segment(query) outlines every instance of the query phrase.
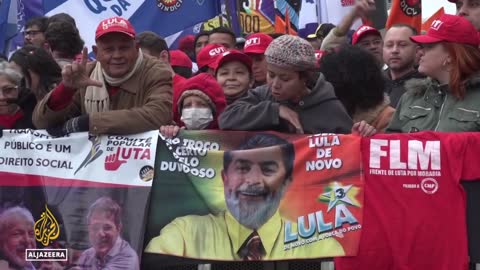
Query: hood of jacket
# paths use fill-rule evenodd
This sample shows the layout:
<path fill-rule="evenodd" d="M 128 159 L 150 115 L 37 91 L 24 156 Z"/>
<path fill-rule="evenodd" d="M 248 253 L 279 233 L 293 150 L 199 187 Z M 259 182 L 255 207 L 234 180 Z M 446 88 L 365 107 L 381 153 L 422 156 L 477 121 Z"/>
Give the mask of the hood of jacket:
<path fill-rule="evenodd" d="M 173 118 L 176 124 L 180 126 L 185 126 L 183 122 L 180 120 L 181 116 L 180 104 L 179 103 L 183 93 L 190 90 L 196 90 L 200 91 L 206 95 L 210 99 L 210 103 L 213 104 L 212 112 L 213 114 L 213 120 L 209 126 L 205 129 L 218 129 L 218 116 L 225 110 L 226 106 L 226 101 L 225 96 L 221 87 L 213 76 L 209 74 L 205 73 L 201 73 L 182 82 L 179 84 L 178 91 L 174 91 L 173 98 Z"/>

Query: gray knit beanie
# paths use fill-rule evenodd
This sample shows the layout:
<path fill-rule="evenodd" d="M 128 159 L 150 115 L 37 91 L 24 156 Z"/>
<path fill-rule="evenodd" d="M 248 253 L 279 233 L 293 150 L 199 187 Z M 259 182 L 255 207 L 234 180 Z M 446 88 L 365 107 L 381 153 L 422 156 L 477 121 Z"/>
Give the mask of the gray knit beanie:
<path fill-rule="evenodd" d="M 313 47 L 305 40 L 299 37 L 290 35 L 282 35 L 271 42 L 265 53 L 267 63 L 290 69 L 297 71 L 302 71 L 314 69 L 316 64 L 315 52 Z"/>

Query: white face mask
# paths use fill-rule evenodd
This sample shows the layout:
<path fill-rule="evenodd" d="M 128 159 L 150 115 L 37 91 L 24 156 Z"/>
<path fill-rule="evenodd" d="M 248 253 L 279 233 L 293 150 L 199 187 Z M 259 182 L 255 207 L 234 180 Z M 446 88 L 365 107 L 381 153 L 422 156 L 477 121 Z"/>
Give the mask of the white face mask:
<path fill-rule="evenodd" d="M 211 109 L 207 108 L 187 108 L 182 110 L 182 114 L 181 119 L 183 123 L 185 123 L 186 126 L 188 130 L 201 130 L 205 128 L 212 122 L 213 118 L 212 112 Z"/>

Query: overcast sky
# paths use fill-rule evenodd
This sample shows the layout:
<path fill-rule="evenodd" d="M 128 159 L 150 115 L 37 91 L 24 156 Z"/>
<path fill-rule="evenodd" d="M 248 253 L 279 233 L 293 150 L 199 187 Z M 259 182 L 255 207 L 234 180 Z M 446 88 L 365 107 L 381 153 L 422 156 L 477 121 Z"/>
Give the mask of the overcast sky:
<path fill-rule="evenodd" d="M 454 14 L 456 13 L 456 9 L 455 5 L 451 3 L 446 0 L 423 0 L 422 3 L 422 16 L 424 20 L 428 19 L 431 15 L 435 13 L 437 10 L 443 6 L 445 9 L 445 13 L 450 14 Z"/>

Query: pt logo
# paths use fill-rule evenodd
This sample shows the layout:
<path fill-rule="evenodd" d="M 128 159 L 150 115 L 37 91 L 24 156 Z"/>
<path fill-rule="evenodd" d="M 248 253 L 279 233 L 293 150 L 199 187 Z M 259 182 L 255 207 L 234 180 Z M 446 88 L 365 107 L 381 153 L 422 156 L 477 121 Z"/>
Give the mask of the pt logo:
<path fill-rule="evenodd" d="M 404 14 L 410 17 L 413 17 L 421 14 L 421 1 L 419 0 L 401 0 L 400 3 L 401 10 L 402 10 Z"/>

